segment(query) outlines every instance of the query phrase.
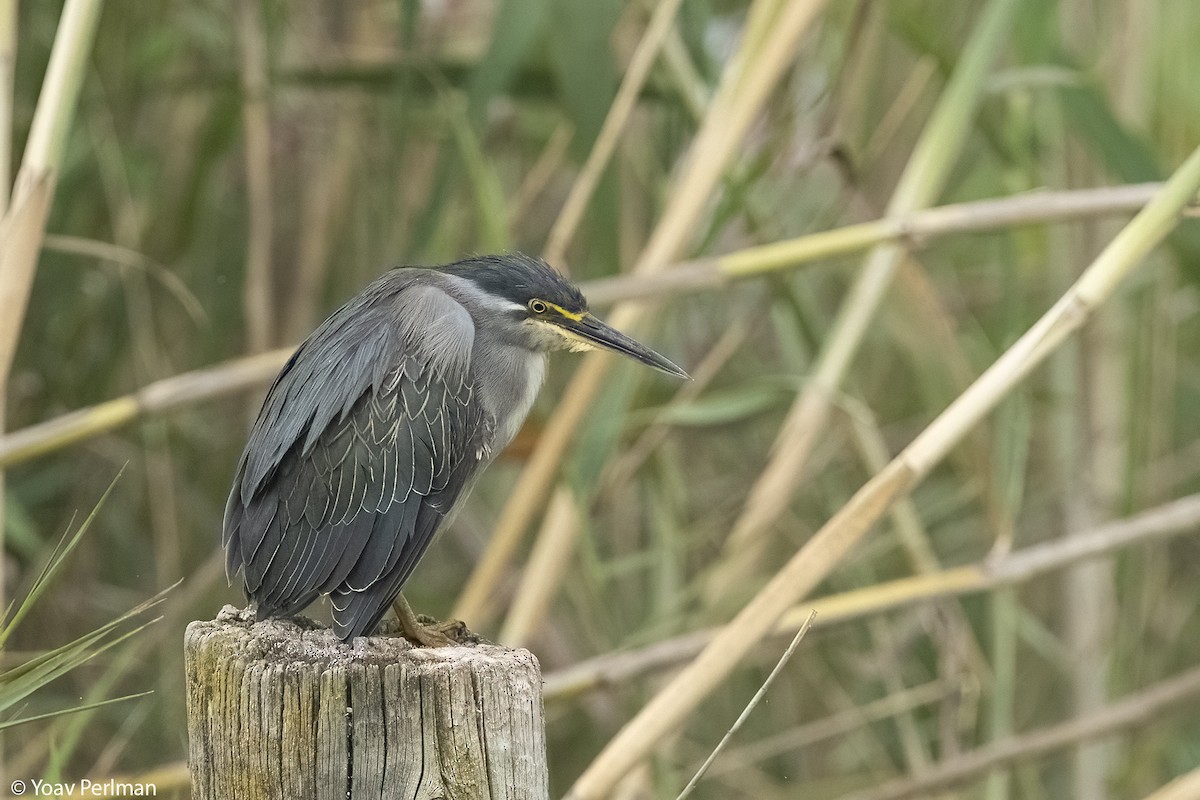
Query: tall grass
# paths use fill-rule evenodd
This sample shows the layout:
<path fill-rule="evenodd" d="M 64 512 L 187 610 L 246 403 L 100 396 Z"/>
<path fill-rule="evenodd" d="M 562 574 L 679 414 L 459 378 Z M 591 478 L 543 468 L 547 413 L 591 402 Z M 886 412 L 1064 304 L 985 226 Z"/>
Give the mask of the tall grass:
<path fill-rule="evenodd" d="M 486 634 L 533 648 L 547 673 L 553 791 L 581 797 L 675 797 L 745 707 L 813 605 L 814 626 L 692 797 L 926 797 L 955 785 L 987 798 L 1171 796 L 1200 762 L 1195 597 L 1195 493 L 1200 492 L 1196 288 L 1200 229 L 1178 213 L 1195 195 L 1200 106 L 1193 96 L 1200 8 L 1167 0 L 916 2 L 524 0 L 305 4 L 205 1 L 106 5 L 91 47 L 77 41 L 78 110 L 59 119 L 54 184 L 24 245 L 21 282 L 0 283 L 13 355 L 0 460 L 8 481 L 3 524 L 9 576 L 34 576 L 75 507 L 88 506 L 118 465 L 131 465 L 61 580 L 29 614 L 6 648 L 37 652 L 81 635 L 181 577 L 158 625 L 133 639 L 134 657 L 105 652 L 31 701 L 34 715 L 107 691 L 158 690 L 132 713 L 99 706 L 80 724 L 48 719 L 4 753 L 9 775 L 160 776 L 167 787 L 184 780 L 178 631 L 239 597 L 224 584 L 218 546 L 221 509 L 248 418 L 288 346 L 381 269 L 506 247 L 554 254 L 605 312 L 689 368 L 698 380 L 681 388 L 605 358 L 558 357 L 529 423 L 416 573 L 407 591 L 420 611 L 463 614 Z M 35 112 L 60 20 L 81 4 L 21 3 L 11 107 L 0 76 L 0 110 L 11 111 L 12 164 L 38 159 Z M 0 241 L 12 252 L 12 205 Z"/>

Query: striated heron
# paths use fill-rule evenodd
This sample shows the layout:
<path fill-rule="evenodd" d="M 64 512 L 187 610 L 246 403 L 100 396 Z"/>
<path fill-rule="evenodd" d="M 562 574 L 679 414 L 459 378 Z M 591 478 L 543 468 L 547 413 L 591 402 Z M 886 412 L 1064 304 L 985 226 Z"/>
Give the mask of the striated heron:
<path fill-rule="evenodd" d="M 335 634 L 343 640 L 370 633 L 393 605 L 406 638 L 425 647 L 450 643 L 447 629 L 419 624 L 400 591 L 439 528 L 465 498 L 475 478 L 511 440 L 527 415 L 543 379 L 548 351 L 607 348 L 674 376 L 687 377 L 677 365 L 592 316 L 580 291 L 541 260 L 519 254 L 474 258 L 439 267 L 393 269 L 336 311 L 300 345 L 270 388 L 241 458 L 225 512 L 223 537 L 228 575 L 242 572 L 245 595 L 256 603 L 258 619 L 296 614 L 322 594 L 330 596 Z"/>

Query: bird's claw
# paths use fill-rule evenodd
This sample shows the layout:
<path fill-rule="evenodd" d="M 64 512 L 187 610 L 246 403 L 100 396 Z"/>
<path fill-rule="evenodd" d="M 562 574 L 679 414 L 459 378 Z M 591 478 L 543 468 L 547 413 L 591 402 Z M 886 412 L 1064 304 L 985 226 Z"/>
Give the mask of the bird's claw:
<path fill-rule="evenodd" d="M 426 615 L 415 615 L 403 594 L 399 594 L 393 604 L 399 625 L 401 635 L 411 643 L 419 647 L 442 647 L 465 644 L 478 644 L 482 639 L 470 631 L 462 621 L 458 620 L 439 621 Z"/>
<path fill-rule="evenodd" d="M 466 624 L 460 620 L 450 620 L 440 622 L 422 614 L 413 626 L 402 625 L 401 634 L 411 643 L 420 647 L 440 647 L 479 643 L 482 639 L 467 628 Z"/>

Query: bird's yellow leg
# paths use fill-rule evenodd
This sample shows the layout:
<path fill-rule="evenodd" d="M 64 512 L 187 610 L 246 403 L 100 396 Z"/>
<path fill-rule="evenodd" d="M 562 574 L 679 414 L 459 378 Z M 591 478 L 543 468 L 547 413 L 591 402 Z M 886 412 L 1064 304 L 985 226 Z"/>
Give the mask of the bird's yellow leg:
<path fill-rule="evenodd" d="M 478 640 L 460 620 L 427 623 L 418 618 L 401 592 L 393 603 L 393 609 L 398 617 L 401 635 L 416 646 L 425 647 L 445 647 Z"/>

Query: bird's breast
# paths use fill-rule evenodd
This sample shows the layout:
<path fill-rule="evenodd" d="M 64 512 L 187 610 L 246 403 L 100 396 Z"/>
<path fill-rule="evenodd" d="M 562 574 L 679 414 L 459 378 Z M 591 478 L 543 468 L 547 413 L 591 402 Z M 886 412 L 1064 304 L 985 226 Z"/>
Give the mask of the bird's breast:
<path fill-rule="evenodd" d="M 499 453 L 515 436 L 531 408 L 544 379 L 546 367 L 546 356 L 517 347 L 505 346 L 485 349 L 478 353 L 475 365 L 477 378 L 476 386 L 485 409 L 495 421 L 495 434 L 489 448 L 492 454 Z"/>

